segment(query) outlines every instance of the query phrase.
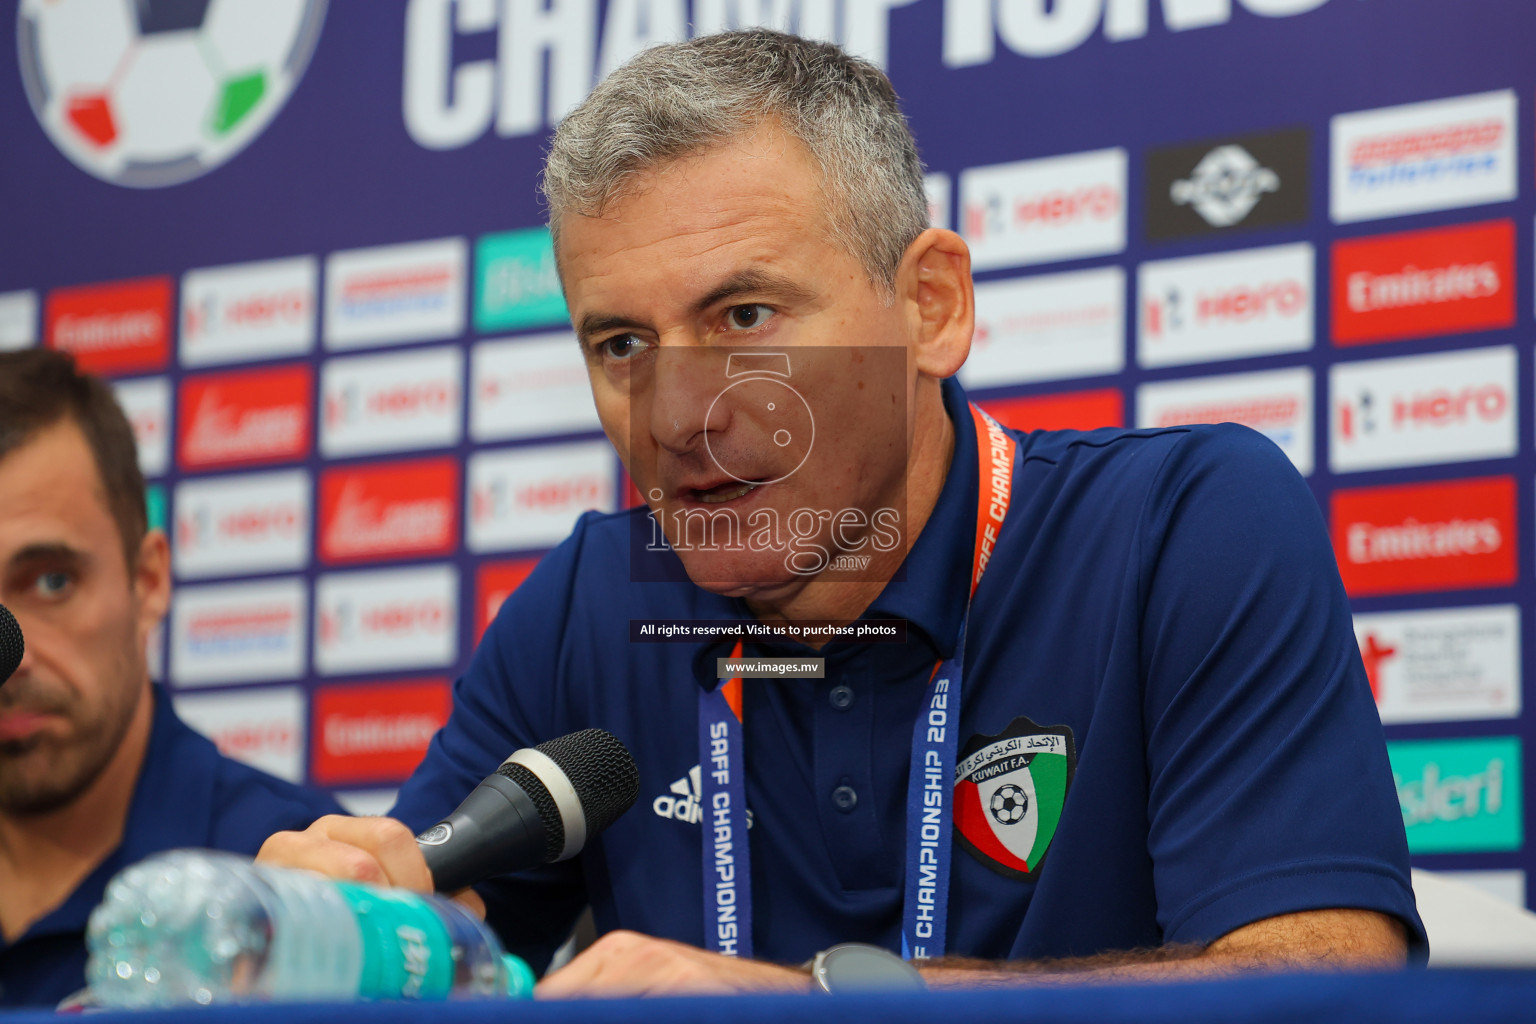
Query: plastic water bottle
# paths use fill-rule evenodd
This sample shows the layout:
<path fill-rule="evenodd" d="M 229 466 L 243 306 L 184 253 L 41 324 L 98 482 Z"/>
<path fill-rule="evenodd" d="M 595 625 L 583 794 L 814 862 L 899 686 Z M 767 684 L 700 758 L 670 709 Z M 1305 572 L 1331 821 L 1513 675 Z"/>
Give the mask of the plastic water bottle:
<path fill-rule="evenodd" d="M 504 953 L 493 932 L 457 903 L 440 897 L 332 880 L 311 872 L 260 865 L 237 855 L 201 850 L 178 850 L 156 855 L 119 873 L 107 886 L 104 901 L 89 920 L 87 979 L 96 1002 L 110 1007 L 147 1007 L 239 1002 L 530 997 L 535 979 L 525 962 Z"/>

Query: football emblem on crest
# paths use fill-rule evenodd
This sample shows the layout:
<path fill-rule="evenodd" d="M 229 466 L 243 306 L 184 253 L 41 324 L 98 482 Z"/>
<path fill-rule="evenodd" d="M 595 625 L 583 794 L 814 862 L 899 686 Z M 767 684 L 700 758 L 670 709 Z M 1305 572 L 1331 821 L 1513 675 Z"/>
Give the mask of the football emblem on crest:
<path fill-rule="evenodd" d="M 955 801 L 955 830 L 960 844 L 993 870 L 1010 877 L 1035 879 L 1058 827 L 1076 763 L 1072 731 L 1064 726 L 1042 727 L 1023 717 L 1014 720 L 1000 735 L 972 737 L 963 747 L 956 770 Z"/>
<path fill-rule="evenodd" d="M 998 789 L 991 798 L 991 811 L 995 819 L 1000 823 L 1006 825 L 1016 824 L 1024 818 L 1028 808 L 1028 798 L 1024 791 L 1017 786 L 1009 784 Z"/>

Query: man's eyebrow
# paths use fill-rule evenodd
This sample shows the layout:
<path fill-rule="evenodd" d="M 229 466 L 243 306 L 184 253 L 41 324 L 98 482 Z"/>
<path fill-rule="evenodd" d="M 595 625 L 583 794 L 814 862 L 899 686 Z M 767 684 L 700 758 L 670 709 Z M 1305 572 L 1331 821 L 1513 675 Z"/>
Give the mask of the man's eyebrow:
<path fill-rule="evenodd" d="M 37 562 L 65 563 L 71 565 L 78 565 L 89 561 L 89 556 L 77 548 L 61 542 L 35 543 L 21 548 L 11 556 L 10 563 L 12 567 Z"/>
<path fill-rule="evenodd" d="M 757 294 L 795 301 L 803 301 L 814 296 L 811 290 L 786 277 L 757 268 L 748 268 L 733 274 L 695 303 L 695 312 L 701 312 L 727 299 L 748 294 Z"/>
<path fill-rule="evenodd" d="M 814 291 L 786 277 L 757 268 L 749 268 L 734 273 L 693 303 L 694 314 L 701 313 L 727 299 L 752 294 L 789 301 L 804 301 L 814 297 Z M 593 313 L 583 316 L 577 326 L 578 337 L 584 339 L 606 331 L 622 329 L 637 330 L 646 329 L 648 325 L 628 317 Z"/>

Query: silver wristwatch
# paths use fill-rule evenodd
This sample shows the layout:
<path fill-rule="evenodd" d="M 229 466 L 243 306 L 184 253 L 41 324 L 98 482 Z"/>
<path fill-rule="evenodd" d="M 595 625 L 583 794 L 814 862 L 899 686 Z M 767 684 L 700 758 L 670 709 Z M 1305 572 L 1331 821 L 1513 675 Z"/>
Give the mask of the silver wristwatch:
<path fill-rule="evenodd" d="M 812 991 L 817 993 L 840 994 L 926 990 L 926 983 L 916 968 L 898 956 L 880 947 L 861 943 L 842 943 L 817 953 L 811 963 Z"/>

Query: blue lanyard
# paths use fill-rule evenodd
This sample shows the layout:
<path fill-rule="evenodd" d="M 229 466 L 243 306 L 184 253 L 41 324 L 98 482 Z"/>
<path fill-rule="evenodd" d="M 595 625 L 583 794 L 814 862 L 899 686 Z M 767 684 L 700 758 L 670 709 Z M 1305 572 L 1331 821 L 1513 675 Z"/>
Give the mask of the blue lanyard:
<path fill-rule="evenodd" d="M 906 810 L 907 828 L 906 879 L 901 944 L 904 958 L 925 960 L 945 953 L 953 822 L 952 806 L 965 645 L 972 598 L 988 563 L 1010 502 L 1015 446 L 994 420 L 974 405 L 970 407 L 976 425 L 980 478 L 973 573 L 955 654 L 934 667 L 914 728 Z M 734 678 L 700 695 L 698 729 L 699 734 L 703 912 L 705 948 L 722 955 L 752 957 L 752 907 L 742 731 L 742 682 Z M 744 646 L 738 640 L 730 657 L 740 659 Z"/>
<path fill-rule="evenodd" d="M 718 953 L 746 958 L 752 957 L 752 914 L 750 858 L 747 830 L 740 696 L 741 682 L 739 677 L 701 694 L 698 724 L 700 759 L 700 800 L 703 865 L 703 891 L 705 948 Z M 741 658 L 743 644 L 738 640 L 730 657 Z"/>

